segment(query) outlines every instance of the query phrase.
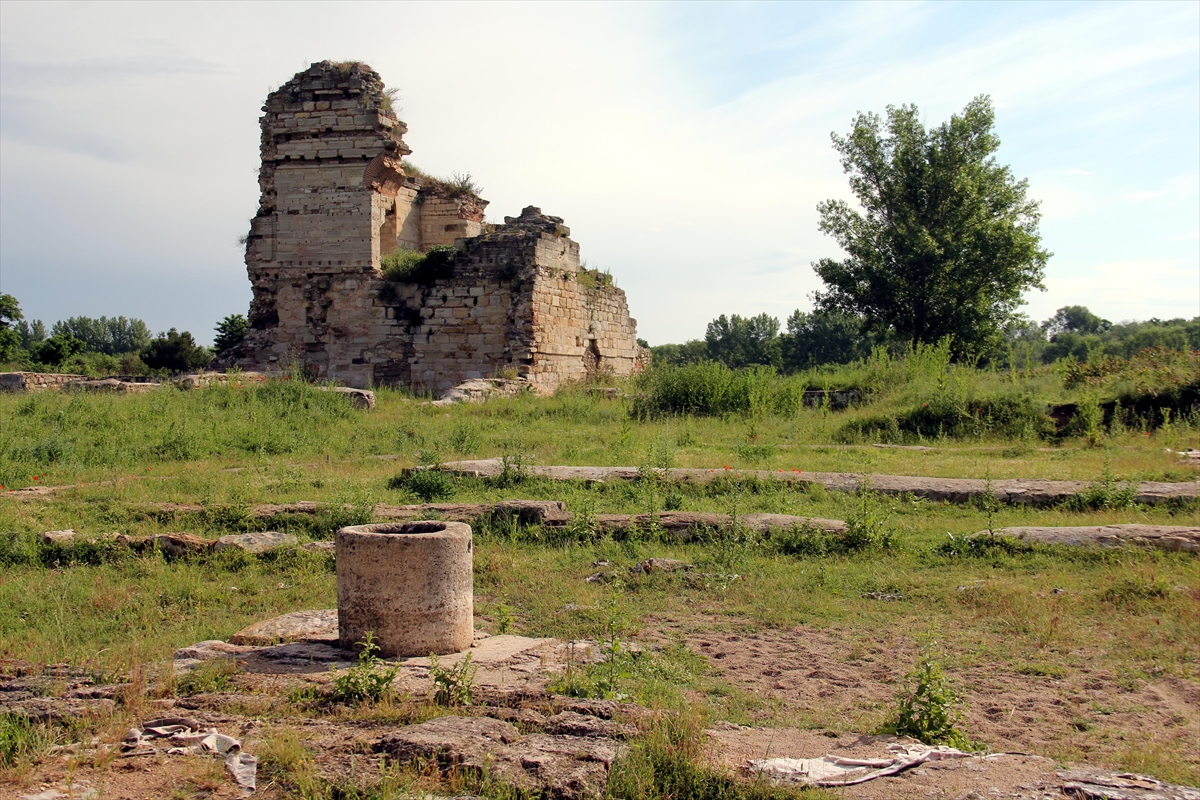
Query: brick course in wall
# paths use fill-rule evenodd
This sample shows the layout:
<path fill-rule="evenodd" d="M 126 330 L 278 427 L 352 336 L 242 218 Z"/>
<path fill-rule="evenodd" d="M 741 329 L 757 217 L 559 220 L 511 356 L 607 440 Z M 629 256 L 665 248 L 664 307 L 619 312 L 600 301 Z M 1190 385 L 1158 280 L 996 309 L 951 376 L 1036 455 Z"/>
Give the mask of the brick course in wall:
<path fill-rule="evenodd" d="M 249 315 L 250 330 L 240 346 L 219 356 L 220 365 L 267 371 L 301 366 L 319 378 L 352 386 L 397 385 L 440 392 L 464 380 L 515 370 L 541 392 L 600 373 L 623 377 L 639 369 L 645 354 L 636 344 L 636 322 L 629 315 L 624 292 L 594 273 L 580 270 L 579 247 L 560 220 L 532 207 L 494 227 L 484 222 L 485 201 L 456 187 L 405 172 L 405 125 L 391 115 L 381 78 L 365 64 L 321 62 L 300 73 L 267 98 L 261 123 L 260 205 L 248 235 L 246 261 L 253 292 Z M 455 246 L 452 275 L 423 283 L 387 284 L 380 269 L 381 257 L 400 248 L 426 251 L 437 245 Z"/>

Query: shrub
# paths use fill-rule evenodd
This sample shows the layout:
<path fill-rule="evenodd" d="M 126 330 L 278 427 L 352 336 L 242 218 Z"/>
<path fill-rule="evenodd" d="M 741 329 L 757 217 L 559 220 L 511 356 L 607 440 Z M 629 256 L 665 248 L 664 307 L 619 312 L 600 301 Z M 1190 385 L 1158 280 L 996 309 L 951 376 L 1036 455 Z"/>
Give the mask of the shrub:
<path fill-rule="evenodd" d="M 391 282 L 429 285 L 440 279 L 446 279 L 453 276 L 456 250 L 453 246 L 439 245 L 423 253 L 418 251 L 402 248 L 380 259 L 384 280 Z"/>
<path fill-rule="evenodd" d="M 909 674 L 907 680 L 914 684 L 910 689 L 902 693 L 898 699 L 894 721 L 885 726 L 888 732 L 904 736 L 910 736 L 930 745 L 946 745 L 972 751 L 974 746 L 958 726 L 963 720 L 961 708 L 962 702 L 937 662 L 927 651 L 921 657 L 915 670 Z"/>
<path fill-rule="evenodd" d="M 429 673 L 433 683 L 433 699 L 435 704 L 443 707 L 470 706 L 473 701 L 473 687 L 477 666 L 471 663 L 472 655 L 469 652 L 457 666 L 442 667 L 436 654 L 430 654 L 431 663 Z"/>
<path fill-rule="evenodd" d="M 392 684 L 399 670 L 398 666 L 382 667 L 383 662 L 375 655 L 379 650 L 372 632 L 367 632 L 364 641 L 355 643 L 362 647 L 357 664 L 335 678 L 332 697 L 333 701 L 342 703 L 377 702 L 390 693 Z"/>
<path fill-rule="evenodd" d="M 635 384 L 638 392 L 633 409 L 634 416 L 687 415 L 719 416 L 726 414 L 793 414 L 802 407 L 803 394 L 808 385 L 801 376 L 787 378 L 778 376 L 773 367 L 759 366 L 736 370 L 716 362 L 701 362 L 692 364 L 651 368 L 637 378 Z"/>
<path fill-rule="evenodd" d="M 848 421 L 837 433 L 837 440 L 852 443 L 868 440 L 884 443 L 896 443 L 910 439 L 973 438 L 988 436 L 1020 439 L 1048 435 L 1053 429 L 1053 424 L 1044 406 L 1028 394 L 1013 394 L 979 398 L 957 397 L 942 393 L 925 402 L 893 415 L 880 415 Z"/>
<path fill-rule="evenodd" d="M 890 444 L 902 442 L 903 438 L 898 422 L 895 417 L 884 415 L 876 415 L 848 421 L 837 432 L 835 437 L 838 442 L 853 444 L 861 442 L 873 442 Z"/>
<path fill-rule="evenodd" d="M 70 333 L 59 333 L 48 338 L 37 347 L 36 356 L 41 363 L 52 366 L 59 366 L 74 356 L 83 352 L 86 346 L 84 342 Z"/>
<path fill-rule="evenodd" d="M 411 471 L 404 475 L 393 477 L 388 484 L 389 489 L 408 491 L 417 496 L 427 503 L 452 497 L 458 490 L 453 476 L 445 472 L 435 469 L 421 469 Z"/>

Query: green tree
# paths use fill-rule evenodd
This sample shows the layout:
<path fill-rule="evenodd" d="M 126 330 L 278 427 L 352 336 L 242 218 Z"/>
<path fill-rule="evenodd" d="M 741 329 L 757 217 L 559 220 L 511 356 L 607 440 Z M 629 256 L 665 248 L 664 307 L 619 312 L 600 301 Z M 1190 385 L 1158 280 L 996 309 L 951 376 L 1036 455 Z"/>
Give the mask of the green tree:
<path fill-rule="evenodd" d="M 52 366 L 59 366 L 73 357 L 83 352 L 88 348 L 84 342 L 70 333 L 56 333 L 37 346 L 36 357 L 41 363 Z"/>
<path fill-rule="evenodd" d="M 826 287 L 814 296 L 820 307 L 861 316 L 874 333 L 892 332 L 903 340 L 932 344 L 951 335 L 956 354 L 985 351 L 999 343 L 1003 326 L 1021 303 L 1023 291 L 1042 287 L 1043 268 L 1051 254 L 1040 248 L 1038 202 L 1026 198 L 1027 181 L 1014 179 L 1010 169 L 994 159 L 1000 142 L 993 131 L 994 115 L 989 96 L 981 95 L 936 129 L 926 130 L 915 105 L 888 106 L 886 124 L 876 113 L 859 114 L 848 137 L 831 136 L 862 212 L 837 199 L 818 204 L 821 231 L 834 237 L 848 256 L 841 260 L 826 258 L 812 264 Z"/>
<path fill-rule="evenodd" d="M 225 317 L 215 328 L 217 335 L 214 341 L 214 351 L 220 353 L 237 346 L 243 341 L 248 329 L 247 318 L 241 314 L 232 314 Z"/>
<path fill-rule="evenodd" d="M 778 319 L 764 313 L 756 316 L 743 318 L 736 314 L 728 317 L 722 315 L 708 324 L 705 339 L 709 355 L 713 359 L 733 368 L 755 365 L 781 366 L 782 360 Z"/>
<path fill-rule="evenodd" d="M 137 352 L 146 347 L 151 339 L 150 331 L 143 320 L 121 316 L 110 318 L 103 315 L 97 319 L 83 316 L 57 321 L 51 329 L 51 335 L 69 334 L 83 342 L 87 351 L 96 352 L 112 355 Z"/>
<path fill-rule="evenodd" d="M 181 333 L 173 328 L 153 339 L 142 352 L 141 357 L 143 362 L 152 369 L 163 369 L 178 372 L 204 368 L 212 359 L 212 355 L 207 349 L 196 344 L 192 335 L 186 331 Z"/>
<path fill-rule="evenodd" d="M 0 293 L 0 363 L 16 360 L 19 356 L 22 348 L 22 340 L 19 324 L 25 321 L 17 300 L 13 295 Z"/>
<path fill-rule="evenodd" d="M 823 311 L 819 309 L 809 313 L 796 310 L 786 321 L 787 333 L 781 337 L 783 364 L 787 370 L 800 370 L 824 364 L 844 364 L 868 356 L 871 350 L 871 339 L 862 333 L 862 320 L 858 317 L 838 311 Z"/>
<path fill-rule="evenodd" d="M 1061 307 L 1057 310 L 1054 316 L 1042 323 L 1042 329 L 1052 336 L 1061 333 L 1098 334 L 1109 330 L 1113 327 L 1111 322 L 1092 313 L 1087 307 L 1079 305 Z"/>

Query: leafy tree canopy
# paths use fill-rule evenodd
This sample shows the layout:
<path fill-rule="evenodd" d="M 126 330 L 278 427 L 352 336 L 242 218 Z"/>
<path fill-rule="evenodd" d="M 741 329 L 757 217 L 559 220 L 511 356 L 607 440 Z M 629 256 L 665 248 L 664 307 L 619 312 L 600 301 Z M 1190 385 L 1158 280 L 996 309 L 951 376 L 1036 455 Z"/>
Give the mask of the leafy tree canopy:
<path fill-rule="evenodd" d="M 837 311 L 828 312 L 819 310 L 808 313 L 797 310 L 787 319 L 787 334 L 781 337 L 784 365 L 790 370 L 805 369 L 825 364 L 846 364 L 869 355 L 872 341 L 861 333 L 862 321 L 859 317 Z"/>
<path fill-rule="evenodd" d="M 7 362 L 17 358 L 22 342 L 18 326 L 24 319 L 17 300 L 13 295 L 0 293 L 0 362 Z"/>
<path fill-rule="evenodd" d="M 1112 323 L 1095 315 L 1086 306 L 1075 305 L 1059 308 L 1053 317 L 1042 323 L 1042 328 L 1048 334 L 1053 335 L 1064 333 L 1097 334 L 1111 329 Z"/>
<path fill-rule="evenodd" d="M 178 372 L 204 368 L 212 359 L 212 355 L 207 349 L 196 344 L 192 335 L 186 331 L 181 333 L 173 328 L 153 339 L 142 352 L 141 357 L 144 363 L 152 369 L 163 369 Z"/>
<path fill-rule="evenodd" d="M 83 352 L 87 349 L 86 343 L 71 334 L 59 332 L 37 345 L 36 356 L 41 363 L 53 366 L 59 366 L 74 356 Z"/>
<path fill-rule="evenodd" d="M 1042 287 L 1043 268 L 1051 254 L 1040 248 L 1038 202 L 1026 198 L 1027 181 L 1014 179 L 1010 169 L 997 163 L 994 155 L 1001 143 L 993 131 L 994 115 L 989 96 L 980 95 L 949 121 L 927 132 L 915 105 L 888 106 L 886 124 L 876 113 L 858 114 L 848 136 L 831 135 L 862 211 L 838 199 L 818 204 L 821 231 L 834 237 L 848 256 L 842 260 L 823 258 L 812 265 L 826 286 L 814 296 L 820 307 L 862 317 L 869 329 L 878 334 L 892 333 L 904 340 L 931 344 L 951 335 L 957 354 L 983 352 L 999 342 L 1004 324 L 1012 317 L 1026 289 Z"/>
<path fill-rule="evenodd" d="M 780 366 L 782 357 L 778 336 L 779 320 L 764 313 L 756 316 L 743 318 L 735 314 L 728 318 L 723 315 L 709 323 L 705 336 L 709 357 L 733 368 L 751 365 L 767 365 Z"/>
<path fill-rule="evenodd" d="M 83 342 L 87 351 L 116 355 L 141 351 L 150 343 L 151 333 L 142 319 L 119 316 L 111 318 L 103 316 L 96 319 L 80 315 L 56 322 L 51 329 L 51 335 L 68 334 Z"/>
<path fill-rule="evenodd" d="M 248 329 L 248 320 L 243 314 L 230 314 L 218 323 L 215 329 L 217 334 L 214 341 L 214 352 L 221 353 L 242 343 Z"/>

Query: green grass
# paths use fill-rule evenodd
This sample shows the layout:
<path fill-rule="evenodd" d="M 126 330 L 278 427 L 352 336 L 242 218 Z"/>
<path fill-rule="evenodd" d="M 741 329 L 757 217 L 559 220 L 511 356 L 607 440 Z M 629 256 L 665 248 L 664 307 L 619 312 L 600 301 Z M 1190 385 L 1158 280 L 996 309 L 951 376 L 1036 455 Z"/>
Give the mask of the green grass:
<path fill-rule="evenodd" d="M 1075 680 L 1088 671 L 1116 675 L 1130 688 L 1170 679 L 1193 687 L 1200 678 L 1200 561 L 1194 554 L 1136 550 L 1109 552 L 998 543 L 965 538 L 990 526 L 1200 522 L 1197 507 L 1132 507 L 1111 482 L 1131 478 L 1195 479 L 1166 449 L 1200 448 L 1200 432 L 1187 421 L 1154 430 L 1107 433 L 1092 447 L 1082 437 L 1057 445 L 990 434 L 930 440 L 931 452 L 848 446 L 836 441 L 848 423 L 909 405 L 914 387 L 901 381 L 864 408 L 693 416 L 635 415 L 632 401 L 601 399 L 571 386 L 552 398 L 521 397 L 436 409 L 405 393 L 383 390 L 369 413 L 301 383 L 280 382 L 249 389 L 168 390 L 137 396 L 0 395 L 0 482 L 7 486 L 80 484 L 34 501 L 0 496 L 0 658 L 83 666 L 109 676 L 156 675 L 175 649 L 208 639 L 223 639 L 252 622 L 291 611 L 336 605 L 331 557 L 295 550 L 260 558 L 230 551 L 170 561 L 155 553 L 135 555 L 105 539 L 114 532 L 135 536 L 180 531 L 211 537 L 254 529 L 288 530 L 304 541 L 329 538 L 339 526 L 369 521 L 374 503 L 419 502 L 425 497 L 472 503 L 516 498 L 561 500 L 581 516 L 564 531 L 490 520 L 476 525 L 475 587 L 478 624 L 498 632 L 606 641 L 622 654 L 607 673 L 590 667 L 577 676 L 579 694 L 624 695 L 661 709 L 697 709 L 674 730 L 647 731 L 615 773 L 611 797 L 786 797 L 770 788 L 735 782 L 700 765 L 697 726 L 716 718 L 755 724 L 827 724 L 726 683 L 683 640 L 687 630 L 837 630 L 852 638 L 871 631 L 940 632 L 946 674 L 981 668 L 1030 680 Z M 1075 507 L 957 506 L 914 499 L 861 496 L 733 476 L 702 485 L 674 485 L 653 480 L 592 484 L 525 478 L 515 471 L 506 482 L 444 477 L 430 487 L 397 477 L 409 466 L 445 459 L 502 456 L 515 463 L 756 468 L 966 477 L 1040 477 L 1096 481 L 1095 491 Z M 665 508 L 735 514 L 773 512 L 851 520 L 857 525 L 853 542 L 809 534 L 759 537 L 732 530 L 682 544 L 650 529 L 600 537 L 587 520 L 598 513 L 640 513 Z M 1122 732 L 1084 720 L 1052 755 L 1067 759 L 1101 751 L 1103 763 L 1178 781 L 1200 781 L 1200 766 L 1174 742 L 1147 731 Z M 280 735 L 263 767 L 296 797 L 327 797 L 341 791 L 316 775 L 304 744 Z M 0 724 L 8 764 L 27 763 L 54 732 L 20 729 Z M 168 689 L 177 693 L 238 689 L 239 674 L 213 666 Z M 255 519 L 251 506 L 301 500 L 318 501 L 320 512 Z M 891 706 L 850 711 L 836 724 L 864 733 L 883 724 Z M 653 555 L 694 563 L 694 573 L 631 573 L 630 567 Z M 68 527 L 79 533 L 76 545 L 42 545 L 39 533 Z M 396 773 L 376 796 L 397 796 L 424 777 Z M 620 579 L 606 585 L 585 582 L 602 559 Z M 290 706 L 281 702 L 273 714 L 335 713 Z M 161 503 L 201 504 L 203 511 L 163 511 Z M 645 639 L 660 643 L 638 656 L 626 646 Z M 388 715 L 383 704 L 338 714 Z M 871 600 L 870 594 L 904 595 L 902 603 Z M 1001 386 L 1008 377 L 987 374 L 977 380 Z"/>

